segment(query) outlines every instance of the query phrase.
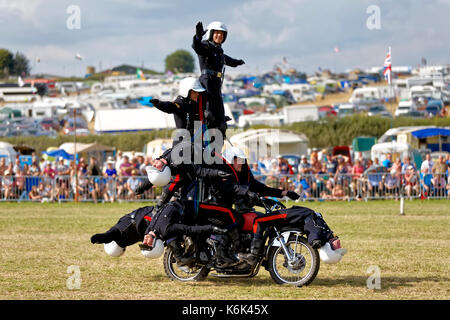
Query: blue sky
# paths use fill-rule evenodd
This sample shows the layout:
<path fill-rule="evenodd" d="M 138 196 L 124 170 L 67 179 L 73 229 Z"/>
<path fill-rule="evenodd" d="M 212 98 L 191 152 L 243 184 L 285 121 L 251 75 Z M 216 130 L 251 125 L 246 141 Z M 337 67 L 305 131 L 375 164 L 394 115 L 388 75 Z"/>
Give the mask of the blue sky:
<path fill-rule="evenodd" d="M 350 68 L 382 66 L 388 46 L 392 46 L 392 57 L 393 65 L 417 66 L 423 56 L 431 64 L 450 63 L 450 25 L 448 21 L 450 14 L 450 0 L 407 1 L 326 0 L 322 1 L 290 0 L 217 1 L 153 0 L 107 0 L 0 0 L 0 47 L 22 52 L 30 59 L 33 71 L 64 75 L 83 75 L 88 64 L 103 69 L 125 63 L 163 71 L 165 57 L 179 48 L 187 50 L 196 55 L 190 47 L 196 23 L 201 20 L 205 26 L 211 21 L 220 20 L 228 26 L 229 35 L 224 45 L 225 52 L 235 58 L 244 59 L 246 64 L 233 70 L 229 68 L 227 72 L 253 73 L 271 70 L 274 64 L 286 57 L 290 65 L 309 74 L 321 67 L 343 71 Z M 80 7 L 80 29 L 68 29 L 66 23 L 70 16 L 66 11 L 71 4 Z M 380 8 L 380 28 L 371 30 L 366 25 L 371 15 L 365 11 L 371 4 Z M 80 61 L 73 57 L 79 52 L 85 59 Z M 334 47 L 339 47 L 340 53 L 334 54 Z M 40 57 L 40 63 L 34 63 L 36 57 Z"/>

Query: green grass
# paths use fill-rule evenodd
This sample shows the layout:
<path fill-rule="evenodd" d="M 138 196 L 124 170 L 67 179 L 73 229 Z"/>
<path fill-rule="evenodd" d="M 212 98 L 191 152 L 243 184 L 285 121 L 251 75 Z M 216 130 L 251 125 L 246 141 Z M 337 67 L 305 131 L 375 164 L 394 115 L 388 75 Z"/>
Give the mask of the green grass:
<path fill-rule="evenodd" d="M 169 280 L 163 270 L 162 259 L 154 260 L 144 259 L 136 245 L 129 247 L 121 258 L 113 258 L 106 255 L 101 245 L 92 245 L 89 240 L 92 234 L 105 231 L 115 224 L 119 217 L 145 204 L 135 203 L 111 204 L 67 204 L 1 203 L 0 209 L 0 299 L 220 299 L 242 300 L 247 299 L 282 299 L 286 300 L 309 299 L 450 299 L 449 265 L 450 223 L 450 204 L 449 200 L 427 201 L 405 201 L 405 216 L 399 216 L 399 201 L 347 202 L 307 202 L 303 204 L 323 214 L 326 221 L 339 237 L 348 252 L 341 262 L 335 265 L 322 264 L 317 278 L 307 287 L 299 288 L 274 284 L 265 268 L 253 279 L 220 279 L 209 276 L 206 281 L 195 283 L 182 283 Z M 378 266 L 381 272 L 381 290 L 367 289 L 368 271 L 369 266 Z M 81 285 L 79 290 L 68 290 L 66 283 L 71 274 L 67 273 L 68 266 L 78 266 L 81 273 Z"/>

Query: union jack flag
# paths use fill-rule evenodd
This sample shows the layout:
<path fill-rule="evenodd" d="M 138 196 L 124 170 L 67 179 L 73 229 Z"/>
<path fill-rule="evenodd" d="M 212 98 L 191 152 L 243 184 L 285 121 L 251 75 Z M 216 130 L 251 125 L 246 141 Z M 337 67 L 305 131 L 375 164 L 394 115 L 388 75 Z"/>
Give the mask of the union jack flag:
<path fill-rule="evenodd" d="M 388 52 L 385 59 L 384 66 L 383 74 L 388 82 L 388 84 L 391 84 L 392 69 L 391 54 L 391 47 L 389 47 Z"/>

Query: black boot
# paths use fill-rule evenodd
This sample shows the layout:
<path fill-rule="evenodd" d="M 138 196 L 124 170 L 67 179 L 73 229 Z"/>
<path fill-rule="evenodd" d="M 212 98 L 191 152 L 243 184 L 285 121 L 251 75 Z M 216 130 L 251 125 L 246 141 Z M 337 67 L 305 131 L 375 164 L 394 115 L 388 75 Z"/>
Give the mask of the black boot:
<path fill-rule="evenodd" d="M 250 253 L 248 254 L 239 254 L 239 259 L 244 261 L 253 266 L 254 265 L 258 262 L 261 257 L 262 257 L 264 249 L 264 243 L 263 239 L 253 238 L 251 242 L 251 246 Z"/>
<path fill-rule="evenodd" d="M 234 228 L 230 230 L 229 231 L 228 233 L 231 239 L 231 243 L 232 243 L 236 253 L 238 253 L 241 249 L 241 245 L 239 229 L 238 228 Z"/>
<path fill-rule="evenodd" d="M 230 266 L 235 264 L 240 261 L 235 257 L 228 254 L 228 250 L 229 238 L 226 236 L 220 235 L 216 235 L 215 237 L 218 242 L 216 249 L 217 263 L 222 266 Z"/>
<path fill-rule="evenodd" d="M 99 233 L 92 236 L 90 240 L 92 244 L 97 244 L 108 243 L 114 240 L 120 239 L 121 233 L 119 229 L 115 228 L 111 228 L 111 229 L 104 233 Z"/>
<path fill-rule="evenodd" d="M 185 266 L 193 262 L 193 258 L 185 257 L 183 248 L 181 247 L 180 243 L 176 240 L 170 242 L 167 246 L 171 249 L 178 266 Z"/>

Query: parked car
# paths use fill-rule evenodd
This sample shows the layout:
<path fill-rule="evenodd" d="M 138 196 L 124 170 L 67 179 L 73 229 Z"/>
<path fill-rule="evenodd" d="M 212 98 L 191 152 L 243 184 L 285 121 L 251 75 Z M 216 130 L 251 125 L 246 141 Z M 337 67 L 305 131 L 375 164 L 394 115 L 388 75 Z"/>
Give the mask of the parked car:
<path fill-rule="evenodd" d="M 64 134 L 68 134 L 74 130 L 75 130 L 75 126 L 74 119 L 72 118 L 68 118 L 64 125 L 63 132 Z M 83 118 L 79 117 L 76 118 L 76 123 L 77 133 L 78 135 L 78 129 L 88 129 L 88 126 L 86 122 Z"/>
<path fill-rule="evenodd" d="M 338 117 L 341 118 L 349 115 L 353 115 L 356 111 L 356 109 L 354 105 L 350 103 L 339 104 L 338 115 Z"/>
<path fill-rule="evenodd" d="M 319 117 L 321 118 L 337 116 L 337 113 L 332 106 L 322 106 L 320 107 L 319 108 Z"/>
<path fill-rule="evenodd" d="M 52 129 L 58 131 L 60 130 L 60 125 L 58 120 L 54 118 L 43 118 L 39 123 L 39 124 L 44 130 L 48 130 Z"/>
<path fill-rule="evenodd" d="M 401 116 L 417 118 L 422 118 L 426 117 L 426 112 L 424 111 L 417 110 L 413 110 L 406 113 L 399 115 Z"/>
<path fill-rule="evenodd" d="M 369 116 L 380 115 L 383 113 L 387 112 L 387 110 L 385 106 L 383 105 L 376 105 L 369 107 L 368 112 L 368 114 Z"/>
<path fill-rule="evenodd" d="M 425 109 L 425 110 L 429 116 L 434 116 L 439 115 L 444 107 L 443 101 L 442 100 L 438 100 L 434 99 L 433 100 L 429 100 Z"/>
<path fill-rule="evenodd" d="M 85 136 L 90 135 L 90 131 L 86 128 L 79 128 L 77 127 L 76 131 L 76 135 L 79 136 Z M 64 134 L 71 136 L 75 135 L 75 131 L 73 127 L 72 130 L 71 130 Z"/>

